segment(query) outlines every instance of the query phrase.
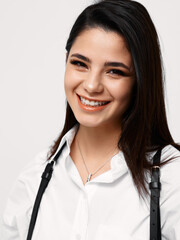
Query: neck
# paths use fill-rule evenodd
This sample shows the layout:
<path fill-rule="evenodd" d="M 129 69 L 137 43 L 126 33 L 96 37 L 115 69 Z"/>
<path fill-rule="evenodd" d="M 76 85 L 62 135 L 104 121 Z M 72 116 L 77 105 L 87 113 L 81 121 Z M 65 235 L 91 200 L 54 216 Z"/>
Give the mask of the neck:
<path fill-rule="evenodd" d="M 75 141 L 78 140 L 81 150 L 84 156 L 86 156 L 86 161 L 93 161 L 93 158 L 96 163 L 98 158 L 100 162 L 102 160 L 103 160 L 109 156 L 111 156 L 118 152 L 118 142 L 121 135 L 121 131 L 120 126 L 118 130 L 118 128 L 111 125 L 100 127 L 87 127 L 80 124 L 78 131 L 75 138 Z"/>

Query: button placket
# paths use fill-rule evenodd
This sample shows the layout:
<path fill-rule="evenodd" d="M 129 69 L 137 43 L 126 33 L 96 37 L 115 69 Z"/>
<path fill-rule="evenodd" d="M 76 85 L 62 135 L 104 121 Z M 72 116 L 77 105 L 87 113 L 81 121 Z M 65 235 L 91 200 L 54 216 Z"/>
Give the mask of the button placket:
<path fill-rule="evenodd" d="M 84 192 L 82 201 L 83 203 L 83 208 L 81 218 L 82 216 L 82 236 L 81 240 L 86 240 L 86 236 L 88 224 L 88 218 L 89 214 L 88 205 L 88 198 L 86 193 Z"/>
<path fill-rule="evenodd" d="M 72 235 L 71 239 L 74 240 L 84 240 L 86 239 L 86 235 L 88 222 L 88 203 L 86 193 L 83 191 L 80 196 L 79 201 L 77 207 L 76 215 L 75 217 L 74 224 L 73 228 Z"/>

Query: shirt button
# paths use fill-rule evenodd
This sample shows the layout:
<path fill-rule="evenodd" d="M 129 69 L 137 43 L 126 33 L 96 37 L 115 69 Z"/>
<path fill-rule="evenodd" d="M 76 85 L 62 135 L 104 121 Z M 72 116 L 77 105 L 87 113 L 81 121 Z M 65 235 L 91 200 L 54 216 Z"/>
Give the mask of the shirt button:
<path fill-rule="evenodd" d="M 81 239 L 81 235 L 80 234 L 76 234 L 76 239 L 79 240 Z"/>

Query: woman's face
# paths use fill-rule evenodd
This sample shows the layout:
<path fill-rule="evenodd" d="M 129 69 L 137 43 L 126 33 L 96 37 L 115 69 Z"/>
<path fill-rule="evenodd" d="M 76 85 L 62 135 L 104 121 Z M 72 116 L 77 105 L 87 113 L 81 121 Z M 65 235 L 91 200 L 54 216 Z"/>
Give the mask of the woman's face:
<path fill-rule="evenodd" d="M 65 81 L 64 83 L 67 100 L 78 122 L 83 125 L 89 127 L 107 126 L 112 123 L 114 127 L 120 126 L 121 116 L 126 110 L 130 102 L 132 90 L 134 83 L 133 68 L 131 55 L 126 46 L 125 40 L 118 34 L 111 31 L 107 32 L 100 28 L 93 28 L 83 31 L 75 40 L 68 55 L 65 76 Z M 80 99 L 82 96 L 82 102 Z"/>

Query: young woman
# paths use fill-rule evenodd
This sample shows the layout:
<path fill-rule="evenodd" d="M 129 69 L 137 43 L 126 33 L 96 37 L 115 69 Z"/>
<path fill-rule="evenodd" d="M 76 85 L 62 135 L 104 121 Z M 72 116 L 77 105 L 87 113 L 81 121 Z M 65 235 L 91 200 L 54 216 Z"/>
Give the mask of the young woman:
<path fill-rule="evenodd" d="M 73 26 L 66 47 L 67 53 L 65 79 L 64 83 L 67 100 L 66 118 L 62 132 L 49 151 L 39 155 L 21 174 L 9 198 L 4 215 L 3 240 L 22 240 L 26 239 L 34 203 L 40 182 L 42 173 L 47 163 L 51 161 L 63 146 L 61 154 L 57 157 L 51 180 L 42 198 L 32 237 L 35 240 L 60 240 L 120 240 L 148 240 L 150 235 L 150 196 L 149 183 L 151 179 L 151 170 L 153 156 L 161 148 L 160 178 L 162 186 L 160 197 L 161 225 L 162 239 L 180 240 L 180 146 L 174 142 L 168 128 L 165 109 L 163 87 L 163 78 L 160 49 L 157 33 L 147 10 L 138 2 L 127 0 L 106 0 L 89 6 L 80 14 Z"/>

